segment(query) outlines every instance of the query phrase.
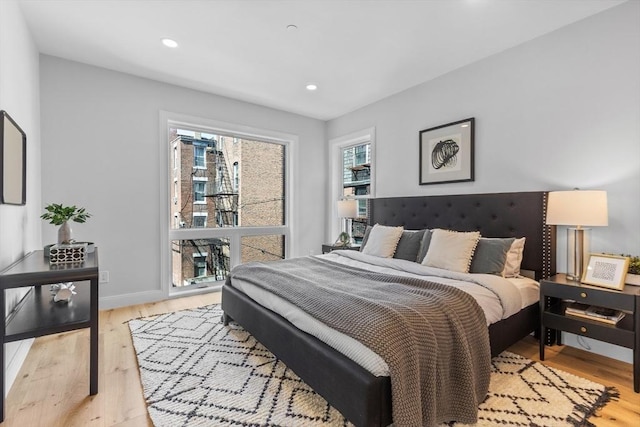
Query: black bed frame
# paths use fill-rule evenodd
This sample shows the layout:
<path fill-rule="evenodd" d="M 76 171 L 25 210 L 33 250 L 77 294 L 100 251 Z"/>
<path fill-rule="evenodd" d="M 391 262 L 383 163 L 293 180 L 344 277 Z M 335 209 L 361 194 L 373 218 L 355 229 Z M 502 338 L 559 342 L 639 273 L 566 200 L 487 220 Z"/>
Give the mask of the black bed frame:
<path fill-rule="evenodd" d="M 223 319 L 226 324 L 232 319 L 242 326 L 357 427 L 384 426 L 392 424 L 391 385 L 390 377 L 376 377 L 353 361 L 314 337 L 298 329 L 281 316 L 261 306 L 235 288 L 224 285 L 222 292 Z M 545 225 L 547 192 L 520 192 L 463 195 L 386 198 L 370 199 L 369 204 L 369 224 L 402 225 L 407 229 L 442 228 L 460 231 L 480 231 L 483 237 L 526 237 L 525 250 L 521 267 L 538 280 L 555 274 L 555 227 Z M 535 303 L 516 314 L 489 327 L 491 353 L 495 356 L 539 327 L 539 307 Z"/>

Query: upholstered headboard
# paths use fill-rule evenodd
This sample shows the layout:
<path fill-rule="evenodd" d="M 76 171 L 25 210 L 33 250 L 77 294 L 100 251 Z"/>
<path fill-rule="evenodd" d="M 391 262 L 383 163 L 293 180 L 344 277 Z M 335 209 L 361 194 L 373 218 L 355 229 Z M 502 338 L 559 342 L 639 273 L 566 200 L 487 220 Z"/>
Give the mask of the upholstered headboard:
<path fill-rule="evenodd" d="M 435 196 L 378 198 L 369 200 L 369 225 L 378 224 L 398 226 L 402 225 L 407 229 L 443 228 L 459 231 L 480 231 L 483 237 L 526 237 L 525 249 L 521 268 L 533 272 L 537 280 L 555 274 L 555 226 L 545 225 L 547 202 L 547 192 L 517 192 L 515 193 L 501 193 Z"/>

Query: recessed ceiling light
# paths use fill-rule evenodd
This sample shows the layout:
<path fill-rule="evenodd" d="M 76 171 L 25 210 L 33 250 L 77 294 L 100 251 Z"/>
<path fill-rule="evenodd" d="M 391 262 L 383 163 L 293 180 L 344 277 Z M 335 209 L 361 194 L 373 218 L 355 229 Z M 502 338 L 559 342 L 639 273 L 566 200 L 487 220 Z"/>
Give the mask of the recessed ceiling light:
<path fill-rule="evenodd" d="M 178 44 L 175 40 L 167 38 L 163 38 L 162 41 L 163 44 L 168 47 L 172 48 L 176 48 L 178 45 Z"/>
<path fill-rule="evenodd" d="M 310 83 L 306 85 L 306 89 L 310 91 L 313 91 L 317 90 L 318 86 L 317 85 L 313 83 Z"/>
<path fill-rule="evenodd" d="M 291 24 L 287 25 L 286 29 L 289 31 L 294 31 L 298 29 L 298 27 L 294 24 Z"/>

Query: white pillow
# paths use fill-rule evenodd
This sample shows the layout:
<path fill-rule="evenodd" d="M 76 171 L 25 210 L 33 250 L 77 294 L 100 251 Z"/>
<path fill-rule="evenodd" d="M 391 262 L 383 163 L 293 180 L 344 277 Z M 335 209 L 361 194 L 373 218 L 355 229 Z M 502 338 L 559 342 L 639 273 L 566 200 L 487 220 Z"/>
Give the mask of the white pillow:
<path fill-rule="evenodd" d="M 404 230 L 402 226 L 396 227 L 375 224 L 370 231 L 366 244 L 362 250 L 362 253 L 380 257 L 389 258 L 393 257 L 398 243 Z"/>
<path fill-rule="evenodd" d="M 507 253 L 507 255 L 504 268 L 502 272 L 502 276 L 508 278 L 517 277 L 520 273 L 520 267 L 523 256 L 524 247 L 525 245 L 525 237 L 521 238 L 515 239 Z"/>
<path fill-rule="evenodd" d="M 430 244 L 426 255 L 422 263 L 423 265 L 433 267 L 459 272 L 468 273 L 470 267 L 474 252 L 480 238 L 480 232 L 458 232 L 440 229 L 434 229 L 432 233 Z"/>

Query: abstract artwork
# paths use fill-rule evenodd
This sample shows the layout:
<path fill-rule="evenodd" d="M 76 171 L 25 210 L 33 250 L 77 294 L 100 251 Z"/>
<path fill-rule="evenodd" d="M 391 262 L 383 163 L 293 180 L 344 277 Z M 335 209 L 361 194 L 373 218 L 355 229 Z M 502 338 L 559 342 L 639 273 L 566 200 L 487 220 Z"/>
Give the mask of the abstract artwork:
<path fill-rule="evenodd" d="M 420 152 L 419 185 L 468 181 L 474 181 L 474 117 L 459 121 L 419 131 Z"/>

